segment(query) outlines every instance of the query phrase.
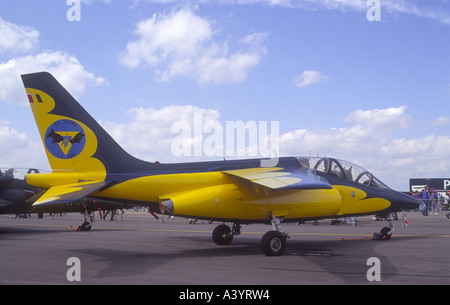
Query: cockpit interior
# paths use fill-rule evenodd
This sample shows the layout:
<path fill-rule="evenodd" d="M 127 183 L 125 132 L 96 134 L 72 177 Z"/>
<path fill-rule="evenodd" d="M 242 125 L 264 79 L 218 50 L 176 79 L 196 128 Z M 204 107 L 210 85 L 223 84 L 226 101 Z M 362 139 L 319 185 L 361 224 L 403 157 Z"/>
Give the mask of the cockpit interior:
<path fill-rule="evenodd" d="M 325 173 L 333 175 L 337 177 L 362 184 L 374 187 L 386 189 L 391 189 L 373 175 L 373 174 L 357 165 L 354 164 L 347 161 L 339 160 L 333 158 L 319 157 L 297 157 L 298 160 L 302 166 L 309 168 L 316 171 Z"/>

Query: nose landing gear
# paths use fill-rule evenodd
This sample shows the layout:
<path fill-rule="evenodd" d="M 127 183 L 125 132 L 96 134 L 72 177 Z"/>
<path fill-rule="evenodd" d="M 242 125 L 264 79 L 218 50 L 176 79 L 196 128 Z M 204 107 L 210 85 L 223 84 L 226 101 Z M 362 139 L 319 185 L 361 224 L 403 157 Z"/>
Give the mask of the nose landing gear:
<path fill-rule="evenodd" d="M 394 216 L 391 212 L 390 214 L 386 215 L 385 219 L 388 221 L 388 226 L 390 227 L 385 227 L 381 229 L 380 233 L 374 233 L 372 239 L 375 240 L 388 240 L 390 239 L 395 228 L 394 223 Z"/>

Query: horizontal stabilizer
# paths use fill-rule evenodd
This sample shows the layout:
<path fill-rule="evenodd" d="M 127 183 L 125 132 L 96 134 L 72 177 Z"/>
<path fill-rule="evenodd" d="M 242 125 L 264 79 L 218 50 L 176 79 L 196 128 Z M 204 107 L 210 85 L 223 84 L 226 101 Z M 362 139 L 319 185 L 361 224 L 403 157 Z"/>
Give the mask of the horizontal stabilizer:
<path fill-rule="evenodd" d="M 292 170 L 280 168 L 266 168 L 254 168 L 224 171 L 225 174 L 238 177 L 259 185 L 272 189 L 332 189 L 331 184 L 325 179 L 316 175 L 310 170 L 301 168 L 299 169 Z"/>
<path fill-rule="evenodd" d="M 85 197 L 90 195 L 106 185 L 106 181 L 89 181 L 87 182 L 83 182 L 52 187 L 46 191 L 40 197 L 33 205 L 35 206 L 38 205 L 61 204 L 69 203 L 77 201 Z"/>

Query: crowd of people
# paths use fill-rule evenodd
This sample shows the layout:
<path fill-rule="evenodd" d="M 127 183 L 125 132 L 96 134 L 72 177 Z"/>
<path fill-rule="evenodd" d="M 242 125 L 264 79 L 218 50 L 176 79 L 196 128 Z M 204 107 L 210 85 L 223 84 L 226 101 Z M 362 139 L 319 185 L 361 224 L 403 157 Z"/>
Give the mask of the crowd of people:
<path fill-rule="evenodd" d="M 411 195 L 418 200 L 420 204 L 419 211 L 425 216 L 429 216 L 429 212 L 430 213 L 438 214 L 441 210 L 449 210 L 450 196 L 450 191 L 443 193 L 439 193 L 432 187 L 425 185 L 425 188 L 421 192 L 417 191 L 411 191 Z M 450 216 L 450 212 L 446 214 L 448 219 Z"/>

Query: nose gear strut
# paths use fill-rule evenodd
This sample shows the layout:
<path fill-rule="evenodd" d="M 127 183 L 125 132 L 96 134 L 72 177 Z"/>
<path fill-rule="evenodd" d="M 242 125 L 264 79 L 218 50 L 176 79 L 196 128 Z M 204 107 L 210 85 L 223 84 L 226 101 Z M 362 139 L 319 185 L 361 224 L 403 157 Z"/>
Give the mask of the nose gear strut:
<path fill-rule="evenodd" d="M 392 213 L 385 215 L 385 218 L 388 222 L 388 227 L 385 227 L 381 229 L 380 233 L 374 233 L 372 239 L 375 240 L 389 240 L 391 237 L 395 229 L 394 220 L 394 216 Z"/>

